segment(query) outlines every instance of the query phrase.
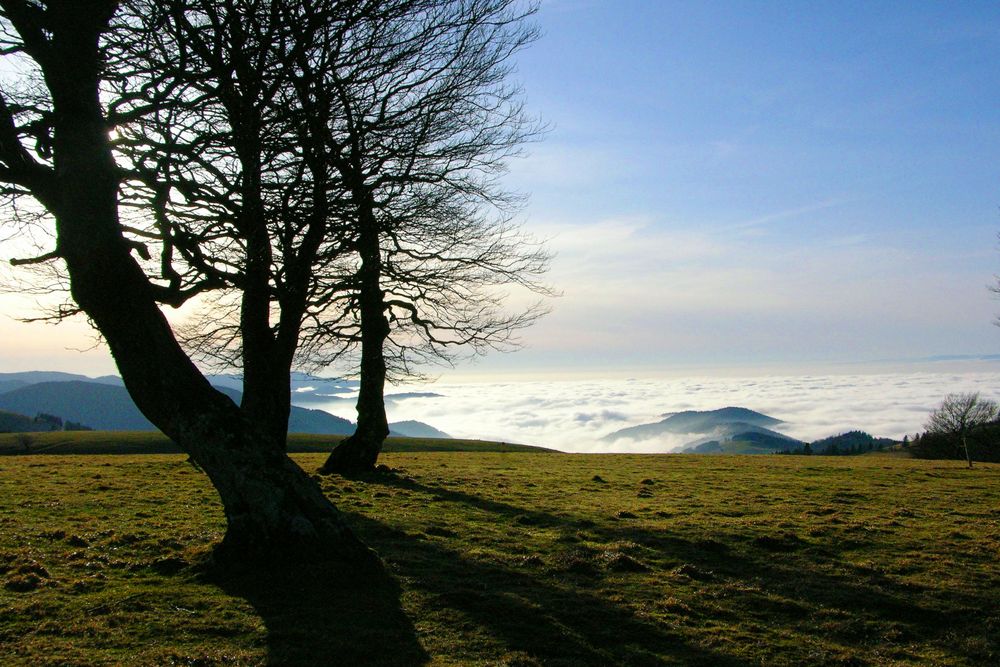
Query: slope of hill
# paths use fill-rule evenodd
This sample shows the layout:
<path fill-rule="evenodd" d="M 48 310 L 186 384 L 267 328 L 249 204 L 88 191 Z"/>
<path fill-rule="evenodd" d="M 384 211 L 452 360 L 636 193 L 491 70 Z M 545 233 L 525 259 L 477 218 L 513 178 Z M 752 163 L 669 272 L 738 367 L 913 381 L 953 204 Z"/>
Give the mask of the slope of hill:
<path fill-rule="evenodd" d="M 124 387 L 99 383 L 72 380 L 40 382 L 0 395 L 0 409 L 25 414 L 49 413 L 65 419 L 86 424 L 96 429 L 107 430 L 154 430 L 153 426 L 140 412 L 131 399 Z"/>
<path fill-rule="evenodd" d="M 403 392 L 401 393 L 385 394 L 385 401 L 400 401 L 413 398 L 438 398 L 442 397 L 442 394 L 431 392 Z"/>
<path fill-rule="evenodd" d="M 289 433 L 330 434 L 346 435 L 354 432 L 354 424 L 348 420 L 333 415 L 321 410 L 315 410 L 292 406 L 289 418 Z"/>
<path fill-rule="evenodd" d="M 670 414 L 659 422 L 627 427 L 604 436 L 603 441 L 613 442 L 624 439 L 636 441 L 647 441 L 668 436 L 687 436 L 691 439 L 679 451 L 693 453 L 770 453 L 805 444 L 767 427 L 783 423 L 778 419 L 743 407 L 727 407 L 708 411 L 686 411 Z"/>
<path fill-rule="evenodd" d="M 856 430 L 814 441 L 810 444 L 813 454 L 836 453 L 845 453 L 851 451 L 861 452 L 886 449 L 899 443 L 889 438 L 877 438 L 864 431 Z"/>
<path fill-rule="evenodd" d="M 56 415 L 66 420 L 82 423 L 99 430 L 124 431 L 155 431 L 155 427 L 141 414 L 124 387 L 96 382 L 64 381 L 32 384 L 0 395 L 0 409 L 23 414 L 35 414 L 42 412 Z M 289 427 L 290 432 L 326 434 L 350 434 L 353 430 L 353 424 L 349 421 L 322 411 L 293 407 L 290 414 Z M 241 395 L 237 390 L 219 387 L 222 391 L 238 402 Z"/>
<path fill-rule="evenodd" d="M 30 383 L 19 380 L 0 380 L 0 394 L 1 394 L 26 386 Z"/>
<path fill-rule="evenodd" d="M 667 434 L 699 434 L 728 436 L 738 432 L 751 431 L 782 423 L 781 420 L 744 408 L 729 407 L 708 411 L 686 411 L 672 414 L 659 422 L 634 426 L 621 429 L 607 435 L 602 440 L 611 441 L 621 439 L 644 440 Z"/>
<path fill-rule="evenodd" d="M 53 371 L 26 371 L 24 372 L 0 373 L 0 383 L 13 382 L 24 386 L 46 382 L 58 382 L 77 381 L 90 382 L 101 381 L 104 379 L 96 380 L 83 375 Z"/>
<path fill-rule="evenodd" d="M 295 394 L 303 394 L 307 395 L 316 393 L 323 394 L 335 393 L 345 391 L 351 391 L 357 386 L 357 382 L 340 378 L 323 378 L 311 374 L 299 372 L 292 372 L 290 378 L 290 387 Z M 214 374 L 206 377 L 213 386 L 241 390 L 243 383 L 243 377 L 238 374 Z"/>
<path fill-rule="evenodd" d="M 609 441 L 621 439 L 643 440 L 651 439 L 664 434 L 717 434 L 729 435 L 735 432 L 752 430 L 782 423 L 781 420 L 745 408 L 735 407 L 728 407 L 720 409 L 707 411 L 685 411 L 669 415 L 659 422 L 634 426 L 621 429 L 607 435 L 602 440 Z"/>
<path fill-rule="evenodd" d="M 754 431 L 735 432 L 730 436 L 689 445 L 681 452 L 702 454 L 711 453 L 740 454 L 768 454 L 792 449 L 802 446 L 806 443 L 764 428 Z"/>
<path fill-rule="evenodd" d="M 142 415 L 123 386 L 107 381 L 98 382 L 71 380 L 32 383 L 22 386 L 0 395 L 0 409 L 23 415 L 43 412 L 59 416 L 64 420 L 82 423 L 99 430 L 122 431 L 156 431 L 155 427 Z M 354 423 L 321 410 L 292 406 L 289 420 L 289 432 L 328 435 L 348 435 L 354 431 Z M 422 422 L 410 420 L 390 424 L 391 435 L 426 438 L 451 438 L 448 434 Z M 0 431 L 40 431 L 31 418 L 23 417 L 28 421 L 20 422 L 25 428 L 14 428 L 14 422 L 9 420 L 10 429 L 5 427 L 6 422 L 0 421 Z M 217 384 L 218 389 L 238 403 L 242 394 L 235 388 Z M 53 374 L 39 374 L 46 377 Z M 59 378 L 65 374 L 55 374 Z"/>
<path fill-rule="evenodd" d="M 423 438 L 433 438 L 448 439 L 452 437 L 448 434 L 420 421 L 410 420 L 389 423 L 390 433 L 404 437 Z"/>
<path fill-rule="evenodd" d="M 121 377 L 109 375 L 96 378 L 61 372 L 31 371 L 15 373 L 0 373 L 0 409 L 25 414 L 49 413 L 102 430 L 156 430 L 137 408 L 125 389 Z M 332 400 L 356 401 L 356 382 L 339 378 L 324 378 L 297 372 L 291 375 L 292 403 L 328 402 Z M 289 421 L 289 433 L 344 435 L 352 433 L 354 426 L 352 422 L 324 411 L 292 405 Z M 390 435 L 406 437 L 451 438 L 448 434 L 422 422 L 411 420 L 390 424 Z M 210 383 L 238 403 L 241 399 L 242 377 L 234 374 L 208 375 Z M 439 396 L 431 393 L 387 394 L 387 402 L 414 397 Z M 14 431 L 14 427 L 4 428 L 0 424 L 0 431 Z M 332 396 L 333 392 L 348 392 L 341 396 Z M 22 430 L 40 430 L 33 426 Z"/>
<path fill-rule="evenodd" d="M 783 422 L 780 420 L 747 408 L 733 406 L 707 411 L 684 411 L 676 413 L 666 413 L 662 415 L 665 419 L 660 424 L 667 423 L 676 433 L 691 432 L 701 432 L 722 424 L 741 423 L 764 427 L 771 427 Z"/>

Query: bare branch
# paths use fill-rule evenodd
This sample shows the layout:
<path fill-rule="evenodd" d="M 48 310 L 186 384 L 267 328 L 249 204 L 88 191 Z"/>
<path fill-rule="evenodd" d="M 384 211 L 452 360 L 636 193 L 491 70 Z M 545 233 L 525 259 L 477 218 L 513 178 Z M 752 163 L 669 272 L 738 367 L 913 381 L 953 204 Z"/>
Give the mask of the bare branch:
<path fill-rule="evenodd" d="M 60 257 L 59 252 L 55 250 L 36 257 L 30 258 L 14 258 L 10 259 L 10 264 L 13 266 L 21 266 L 45 263 L 51 261 Z"/>

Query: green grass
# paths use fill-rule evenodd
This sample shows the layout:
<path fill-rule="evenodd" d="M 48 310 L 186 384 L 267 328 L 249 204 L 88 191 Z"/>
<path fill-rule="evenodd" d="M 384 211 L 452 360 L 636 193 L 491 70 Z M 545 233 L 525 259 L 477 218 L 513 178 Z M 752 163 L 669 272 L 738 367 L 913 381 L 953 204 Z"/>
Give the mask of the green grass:
<path fill-rule="evenodd" d="M 387 453 L 382 460 L 395 470 L 361 479 L 324 478 L 321 485 L 387 565 L 383 573 L 326 564 L 278 568 L 270 574 L 239 568 L 223 573 L 204 566 L 223 529 L 220 507 L 207 480 L 177 455 L 121 456 L 11 456 L 0 458 L 0 652 L 4 665 L 213 664 L 651 665 L 670 664 L 739 665 L 986 665 L 1000 662 L 1000 467 L 886 457 L 535 455 L 485 452 Z M 295 456 L 308 471 L 322 463 L 322 454 Z"/>
<path fill-rule="evenodd" d="M 38 454 L 154 454 L 179 453 L 180 449 L 161 433 L 154 431 L 60 431 L 22 434 L 14 433 L 0 433 L 0 455 L 23 454 L 25 435 L 29 440 L 30 453 Z M 383 452 L 442 452 L 455 451 L 553 453 L 554 450 L 524 445 L 474 440 L 391 437 L 386 440 Z M 339 435 L 288 434 L 288 450 L 293 453 L 328 452 L 346 436 Z"/>

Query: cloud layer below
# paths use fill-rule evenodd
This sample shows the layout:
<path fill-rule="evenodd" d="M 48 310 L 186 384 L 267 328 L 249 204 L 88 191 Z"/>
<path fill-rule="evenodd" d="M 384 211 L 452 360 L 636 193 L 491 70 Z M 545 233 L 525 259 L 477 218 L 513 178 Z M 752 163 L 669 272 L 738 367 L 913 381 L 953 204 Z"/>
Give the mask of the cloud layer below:
<path fill-rule="evenodd" d="M 435 383 L 430 389 L 441 396 L 392 401 L 387 405 L 390 421 L 413 419 L 428 423 L 456 437 L 484 439 L 539 445 L 574 452 L 668 452 L 684 444 L 684 436 L 641 442 L 602 442 L 600 438 L 622 427 L 659 421 L 664 413 L 686 410 L 705 410 L 740 405 L 785 421 L 778 429 L 795 438 L 812 440 L 858 428 L 876 435 L 897 438 L 920 431 L 928 413 L 951 391 L 978 391 L 988 398 L 999 398 L 1000 372 L 959 373 L 912 373 L 735 378 L 590 380 L 476 383 Z M 355 418 L 352 402 L 339 402 L 328 405 L 309 404 L 348 418 Z M 427 386 L 398 388 L 392 391 L 429 391 Z"/>

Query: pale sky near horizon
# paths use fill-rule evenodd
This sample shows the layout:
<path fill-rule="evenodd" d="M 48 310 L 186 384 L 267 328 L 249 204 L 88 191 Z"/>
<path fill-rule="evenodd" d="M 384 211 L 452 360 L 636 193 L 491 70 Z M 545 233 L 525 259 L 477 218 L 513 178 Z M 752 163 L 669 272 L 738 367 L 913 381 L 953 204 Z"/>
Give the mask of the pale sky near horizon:
<path fill-rule="evenodd" d="M 512 163 L 509 183 L 532 196 L 522 215 L 527 229 L 548 241 L 557 256 L 548 281 L 565 294 L 552 303 L 553 312 L 522 337 L 528 348 L 511 355 L 492 355 L 473 367 L 478 372 L 667 369 L 679 367 L 820 364 L 1000 353 L 1000 329 L 992 325 L 1000 305 L 987 288 L 1000 270 L 1000 5 L 992 2 L 676 2 L 645 0 L 547 0 L 536 18 L 544 36 L 518 58 L 527 106 L 552 127 L 544 142 L 528 146 L 529 157 Z M 115 371 L 104 349 L 74 352 L 92 345 L 83 323 L 19 325 L 10 316 L 31 314 L 23 300 L 0 296 L 0 370 L 56 369 L 97 374 Z"/>

